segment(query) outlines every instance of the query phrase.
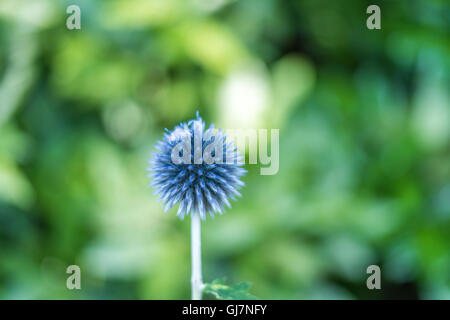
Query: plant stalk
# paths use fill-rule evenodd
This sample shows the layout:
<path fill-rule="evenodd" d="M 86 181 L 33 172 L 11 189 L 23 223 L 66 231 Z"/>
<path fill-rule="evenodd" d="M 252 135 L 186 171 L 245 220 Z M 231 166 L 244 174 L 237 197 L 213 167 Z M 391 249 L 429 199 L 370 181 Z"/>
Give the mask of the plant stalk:
<path fill-rule="evenodd" d="M 201 251 L 201 226 L 200 215 L 196 211 L 191 214 L 191 277 L 191 284 L 192 300 L 202 300 L 202 293 L 204 285 L 202 281 Z"/>

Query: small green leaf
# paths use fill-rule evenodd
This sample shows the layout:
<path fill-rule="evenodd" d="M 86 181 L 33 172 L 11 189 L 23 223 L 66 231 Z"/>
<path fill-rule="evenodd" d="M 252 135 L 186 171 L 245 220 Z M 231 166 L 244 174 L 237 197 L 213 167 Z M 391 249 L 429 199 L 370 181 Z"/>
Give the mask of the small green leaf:
<path fill-rule="evenodd" d="M 258 298 L 248 293 L 248 289 L 250 284 L 246 282 L 242 282 L 235 285 L 234 286 L 226 285 L 224 279 L 217 279 L 210 283 L 205 284 L 204 292 L 211 294 L 219 300 L 253 300 Z"/>

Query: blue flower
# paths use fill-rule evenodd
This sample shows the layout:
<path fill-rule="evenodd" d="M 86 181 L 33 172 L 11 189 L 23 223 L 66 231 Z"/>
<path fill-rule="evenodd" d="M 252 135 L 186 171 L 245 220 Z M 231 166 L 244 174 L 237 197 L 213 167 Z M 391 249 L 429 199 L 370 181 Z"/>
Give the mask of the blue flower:
<path fill-rule="evenodd" d="M 225 205 L 231 207 L 228 198 L 235 200 L 235 196 L 241 196 L 238 190 L 245 184 L 239 179 L 247 172 L 242 167 L 242 159 L 233 142 L 227 138 L 223 131 L 215 129 L 213 125 L 205 130 L 205 124 L 197 112 L 197 118 L 186 123 L 181 123 L 172 131 L 166 130 L 163 139 L 156 144 L 157 151 L 150 163 L 150 175 L 153 179 L 151 185 L 156 188 L 155 192 L 165 205 L 165 212 L 179 202 L 177 215 L 182 219 L 191 212 L 198 212 L 204 221 L 207 212 L 214 218 L 214 213 L 223 213 Z"/>

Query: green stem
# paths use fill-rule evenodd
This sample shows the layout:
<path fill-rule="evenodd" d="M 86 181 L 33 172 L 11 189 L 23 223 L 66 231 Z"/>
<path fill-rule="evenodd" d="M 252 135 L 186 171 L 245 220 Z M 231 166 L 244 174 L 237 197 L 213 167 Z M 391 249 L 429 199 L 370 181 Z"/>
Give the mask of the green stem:
<path fill-rule="evenodd" d="M 202 281 L 201 251 L 201 225 L 200 216 L 197 212 L 191 213 L 191 265 L 191 282 L 192 296 L 192 300 L 202 300 L 202 293 L 204 285 Z"/>

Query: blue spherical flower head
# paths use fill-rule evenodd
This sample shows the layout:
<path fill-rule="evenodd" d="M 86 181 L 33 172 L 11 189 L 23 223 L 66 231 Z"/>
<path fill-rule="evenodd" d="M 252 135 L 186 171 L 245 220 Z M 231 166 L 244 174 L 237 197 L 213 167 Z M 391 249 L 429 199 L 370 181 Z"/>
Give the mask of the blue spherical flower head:
<path fill-rule="evenodd" d="M 240 196 L 239 189 L 245 184 L 239 179 L 247 172 L 242 167 L 243 163 L 242 158 L 233 142 L 227 138 L 223 131 L 215 129 L 213 124 L 205 131 L 205 124 L 197 112 L 197 118 L 186 123 L 181 123 L 171 131 L 167 130 L 162 140 L 158 141 L 156 147 L 157 151 L 150 162 L 152 166 L 148 169 L 152 172 L 149 176 L 153 177 L 152 186 L 156 188 L 156 193 L 165 205 L 165 212 L 179 202 L 177 215 L 182 219 L 190 213 L 198 212 L 201 218 L 205 219 L 207 212 L 214 218 L 214 213 L 224 213 L 224 206 L 231 207 L 228 197 L 235 200 L 235 196 Z"/>

